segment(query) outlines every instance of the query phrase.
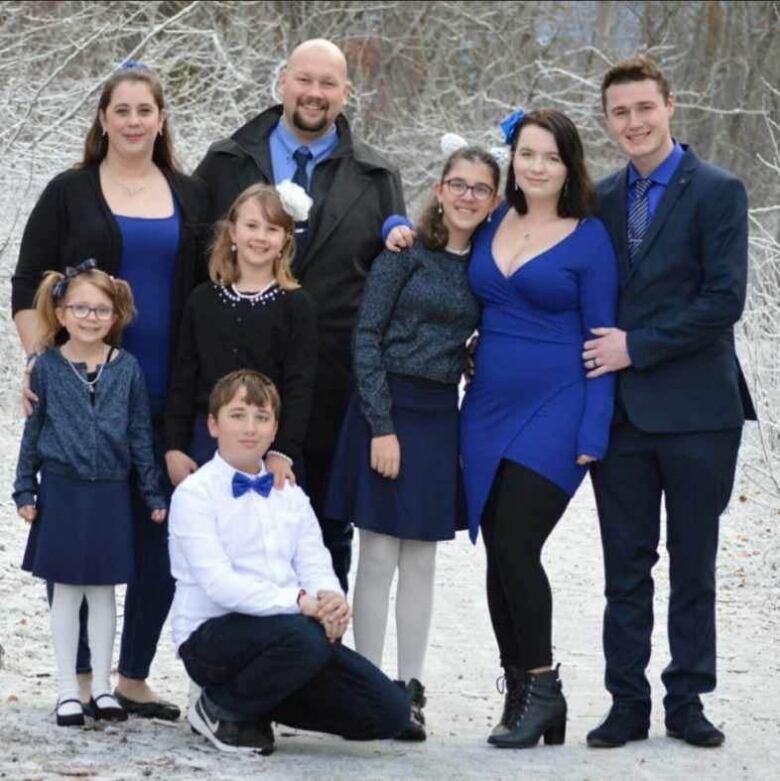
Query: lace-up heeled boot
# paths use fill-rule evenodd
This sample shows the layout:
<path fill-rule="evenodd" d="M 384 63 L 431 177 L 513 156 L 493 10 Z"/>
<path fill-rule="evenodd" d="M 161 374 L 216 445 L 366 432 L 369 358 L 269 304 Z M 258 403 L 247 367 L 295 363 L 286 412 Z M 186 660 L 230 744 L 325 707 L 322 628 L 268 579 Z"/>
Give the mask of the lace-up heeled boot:
<path fill-rule="evenodd" d="M 565 740 L 567 705 L 563 693 L 557 667 L 553 670 L 537 673 L 526 673 L 520 708 L 513 715 L 506 733 L 489 737 L 488 742 L 498 747 L 509 748 L 527 748 L 535 746 L 543 735 L 545 745 L 562 745 Z"/>
<path fill-rule="evenodd" d="M 497 679 L 496 684 L 499 693 L 504 695 L 504 706 L 501 718 L 491 732 L 490 737 L 504 735 L 509 732 L 509 725 L 513 723 L 521 707 L 524 687 L 524 672 L 515 666 L 508 666 L 504 668 L 504 675 Z"/>

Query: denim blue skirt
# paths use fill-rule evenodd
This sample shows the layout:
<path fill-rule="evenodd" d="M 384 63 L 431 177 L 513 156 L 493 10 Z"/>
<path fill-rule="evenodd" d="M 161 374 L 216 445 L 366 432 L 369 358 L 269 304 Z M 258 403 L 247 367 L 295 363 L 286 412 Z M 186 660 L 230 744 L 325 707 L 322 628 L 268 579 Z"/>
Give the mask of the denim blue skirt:
<path fill-rule="evenodd" d="M 465 519 L 458 442 L 458 405 L 457 386 L 390 374 L 388 380 L 392 401 L 392 415 L 395 432 L 400 442 L 401 460 L 399 475 L 394 479 L 384 478 L 370 467 L 371 430 L 361 412 L 358 397 L 352 394 L 335 451 L 324 516 L 353 522 L 357 527 L 403 539 L 438 541 L 452 539 L 456 531 L 465 528 Z"/>
<path fill-rule="evenodd" d="M 43 468 L 37 504 L 37 516 L 31 526 L 21 569 L 52 582 L 75 585 L 106 585 L 132 582 L 134 578 L 134 530 L 131 503 L 131 491 L 128 481 L 88 481 L 65 476 Z"/>

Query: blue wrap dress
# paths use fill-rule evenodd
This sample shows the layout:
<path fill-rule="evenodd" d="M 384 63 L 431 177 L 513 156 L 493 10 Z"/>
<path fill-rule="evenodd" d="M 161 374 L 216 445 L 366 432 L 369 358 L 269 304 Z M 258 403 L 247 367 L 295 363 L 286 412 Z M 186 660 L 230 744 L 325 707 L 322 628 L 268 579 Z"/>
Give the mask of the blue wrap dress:
<path fill-rule="evenodd" d="M 472 542 L 477 538 L 482 513 L 502 458 L 530 468 L 573 495 L 588 469 L 575 463 L 579 453 L 602 458 L 607 448 L 614 397 L 614 373 L 588 380 L 582 362 L 583 343 L 594 326 L 614 326 L 618 286 L 617 263 L 607 230 L 598 218 L 586 218 L 563 240 L 524 263 L 511 275 L 505 276 L 495 262 L 492 247 L 496 232 L 509 207 L 506 203 L 497 209 L 490 223 L 484 223 L 474 238 L 469 273 L 470 287 L 483 307 L 475 363 L 475 375 L 465 395 L 461 413 L 461 442 L 469 531 Z"/>

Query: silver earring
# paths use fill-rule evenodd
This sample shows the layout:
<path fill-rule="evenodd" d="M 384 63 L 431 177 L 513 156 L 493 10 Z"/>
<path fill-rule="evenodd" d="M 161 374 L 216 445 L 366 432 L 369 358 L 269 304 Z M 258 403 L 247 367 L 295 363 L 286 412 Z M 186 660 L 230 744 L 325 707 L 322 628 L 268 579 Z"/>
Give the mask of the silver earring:
<path fill-rule="evenodd" d="M 489 224 L 492 220 L 492 212 L 493 214 L 492 210 L 488 215 L 486 220 Z"/>
<path fill-rule="evenodd" d="M 515 183 L 515 190 L 518 191 L 520 190 L 519 184 L 516 181 Z"/>
<path fill-rule="evenodd" d="M 237 249 L 236 245 L 235 243 L 231 243 L 230 247 L 232 252 L 235 253 Z"/>
<path fill-rule="evenodd" d="M 440 217 L 443 213 L 443 208 L 441 202 L 438 203 L 438 208 L 437 212 Z"/>

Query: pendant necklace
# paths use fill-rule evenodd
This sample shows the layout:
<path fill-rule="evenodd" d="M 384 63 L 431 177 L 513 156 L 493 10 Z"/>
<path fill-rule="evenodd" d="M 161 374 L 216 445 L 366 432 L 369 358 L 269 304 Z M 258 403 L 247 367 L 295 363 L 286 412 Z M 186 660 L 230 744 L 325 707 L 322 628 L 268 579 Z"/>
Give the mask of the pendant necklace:
<path fill-rule="evenodd" d="M 149 182 L 137 185 L 129 185 L 114 177 L 108 170 L 107 166 L 104 163 L 101 167 L 102 170 L 110 180 L 124 191 L 128 197 L 133 198 L 148 187 Z M 146 174 L 144 178 L 148 178 L 148 174 Z"/>
<path fill-rule="evenodd" d="M 97 371 L 96 377 L 92 380 L 85 379 L 76 368 L 74 364 L 70 359 L 63 355 L 63 356 L 80 382 L 87 386 L 90 393 L 94 393 L 97 385 L 101 377 L 107 362 L 107 356 L 103 363 L 101 363 Z"/>

